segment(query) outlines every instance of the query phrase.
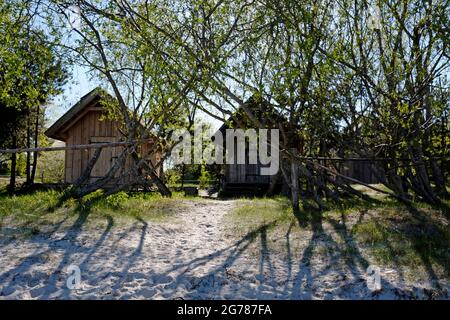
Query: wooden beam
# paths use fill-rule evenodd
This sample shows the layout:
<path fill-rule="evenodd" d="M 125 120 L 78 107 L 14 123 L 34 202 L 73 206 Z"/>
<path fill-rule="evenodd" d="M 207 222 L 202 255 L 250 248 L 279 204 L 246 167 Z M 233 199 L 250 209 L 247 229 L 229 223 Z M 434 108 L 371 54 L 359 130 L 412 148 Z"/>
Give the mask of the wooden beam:
<path fill-rule="evenodd" d="M 120 142 L 98 143 L 90 144 L 72 145 L 57 147 L 48 147 L 32 148 L 28 148 L 6 149 L 0 150 L 0 154 L 6 154 L 26 152 L 35 152 L 52 151 L 73 150 L 86 149 L 107 148 L 121 146 L 125 146 L 135 144 L 140 144 L 154 140 L 152 139 L 145 139 L 141 140 L 127 142 L 126 141 Z"/>

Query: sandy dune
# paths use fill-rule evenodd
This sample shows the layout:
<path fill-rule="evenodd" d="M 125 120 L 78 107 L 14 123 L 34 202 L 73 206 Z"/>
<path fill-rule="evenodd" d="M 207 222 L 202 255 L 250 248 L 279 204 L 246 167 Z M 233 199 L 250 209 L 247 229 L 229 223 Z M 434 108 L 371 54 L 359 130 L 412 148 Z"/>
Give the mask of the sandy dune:
<path fill-rule="evenodd" d="M 288 257 L 285 253 L 273 254 L 264 250 L 264 242 L 259 255 L 250 254 L 247 249 L 252 242 L 262 240 L 252 234 L 242 239 L 236 239 L 224 233 L 222 219 L 237 203 L 233 201 L 206 200 L 201 202 L 189 202 L 172 223 L 159 223 L 136 221 L 127 225 L 115 225 L 111 220 L 105 227 L 62 228 L 52 233 L 33 236 L 25 240 L 12 240 L 5 237 L 0 238 L 0 299 L 203 299 L 350 299 L 448 298 L 447 287 L 440 291 L 428 288 L 430 284 L 409 284 L 401 282 L 395 270 L 381 269 L 382 290 L 374 293 L 368 289 L 366 271 L 356 266 L 342 268 L 333 260 L 315 260 L 306 256 Z M 69 290 L 66 284 L 70 264 L 79 266 L 81 273 L 81 285 L 76 289 Z"/>

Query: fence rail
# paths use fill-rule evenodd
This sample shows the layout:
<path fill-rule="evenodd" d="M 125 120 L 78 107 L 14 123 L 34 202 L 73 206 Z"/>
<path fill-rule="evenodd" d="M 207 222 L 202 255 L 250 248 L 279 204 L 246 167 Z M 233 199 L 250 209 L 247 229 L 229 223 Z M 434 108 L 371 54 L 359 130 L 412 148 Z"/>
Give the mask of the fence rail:
<path fill-rule="evenodd" d="M 0 149 L 0 154 L 7 154 L 27 152 L 40 152 L 55 151 L 74 150 L 91 149 L 106 148 L 136 144 L 140 144 L 153 140 L 151 139 L 144 139 L 142 140 L 114 142 L 110 142 L 86 144 L 62 146 L 58 147 L 49 147 L 27 148 L 5 149 Z M 414 160 L 410 158 L 373 157 L 349 157 L 345 158 L 339 157 L 309 156 L 296 156 L 296 159 L 303 160 L 335 161 L 337 162 L 354 161 L 356 162 L 361 161 L 376 161 L 378 162 L 395 160 L 399 161 L 410 162 Z M 450 159 L 450 154 L 449 156 L 431 157 L 425 157 L 421 160 L 446 160 Z"/>
<path fill-rule="evenodd" d="M 143 140 L 133 141 L 113 142 L 97 143 L 76 145 L 72 145 L 57 147 L 49 147 L 27 148 L 5 149 L 0 149 L 0 154 L 6 154 L 28 152 L 33 152 L 56 151 L 69 150 L 90 149 L 107 148 L 111 147 L 124 146 L 135 144 L 139 144 L 153 140 L 151 139 L 145 139 Z"/>
<path fill-rule="evenodd" d="M 362 158 L 354 157 L 343 158 L 339 157 L 319 157 L 298 156 L 295 158 L 302 160 L 317 160 L 338 161 L 342 162 L 349 161 L 378 161 L 378 162 L 395 160 L 400 161 L 413 161 L 413 159 L 409 158 L 401 158 L 379 157 L 360 157 Z M 425 160 L 439 160 L 450 159 L 450 156 L 443 156 L 439 157 L 424 157 Z"/>

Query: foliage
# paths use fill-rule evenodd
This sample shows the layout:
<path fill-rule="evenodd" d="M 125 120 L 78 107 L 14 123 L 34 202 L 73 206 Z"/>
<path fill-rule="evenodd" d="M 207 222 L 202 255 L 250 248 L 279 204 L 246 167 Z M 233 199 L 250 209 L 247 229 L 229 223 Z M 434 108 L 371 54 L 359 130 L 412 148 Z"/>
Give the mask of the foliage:
<path fill-rule="evenodd" d="M 165 221 L 175 218 L 174 214 L 185 206 L 182 196 L 175 195 L 173 199 L 164 198 L 159 195 L 153 193 L 143 194 L 122 193 L 102 198 L 93 202 L 88 201 L 95 199 L 98 194 L 93 194 L 78 201 L 70 200 L 61 203 L 61 199 L 62 193 L 55 191 L 40 191 L 32 193 L 10 196 L 0 192 L 0 226 L 4 220 L 11 224 L 26 230 L 33 228 L 39 230 L 47 228 L 51 225 L 66 222 L 65 226 L 69 227 L 82 215 L 88 213 L 90 222 L 94 225 L 98 222 L 102 222 L 106 218 L 110 217 L 117 223 L 138 219 L 143 219 L 149 221 Z"/>
<path fill-rule="evenodd" d="M 208 172 L 205 165 L 202 165 L 201 168 L 201 174 L 199 178 L 199 186 L 203 188 L 209 186 L 212 178 L 211 174 Z"/>
<path fill-rule="evenodd" d="M 51 152 L 46 152 L 40 153 L 40 156 L 37 168 L 36 174 L 37 182 L 46 183 L 59 183 L 64 182 L 65 164 L 65 151 L 53 151 Z"/>
<path fill-rule="evenodd" d="M 174 169 L 170 169 L 165 172 L 165 179 L 166 183 L 170 186 L 173 186 L 179 184 L 181 180 L 181 174 L 179 170 L 176 170 L 176 168 L 172 168 Z"/>
<path fill-rule="evenodd" d="M 0 2 L 0 116 L 4 125 L 0 128 L 0 148 L 12 148 L 38 146 L 38 139 L 43 126 L 44 117 L 43 106 L 53 96 L 59 93 L 66 80 L 67 74 L 61 58 L 57 56 L 57 51 L 55 46 L 49 43 L 47 35 L 36 22 L 36 4 L 29 1 L 21 1 L 9 0 Z M 11 168 L 11 171 L 21 173 L 26 170 L 27 178 L 27 182 L 31 182 L 36 170 L 31 171 L 31 153 L 27 157 L 25 170 L 21 167 L 22 161 L 18 162 L 19 168 Z M 11 191 L 15 186 L 15 175 L 11 174 Z M 16 165 L 15 155 L 11 155 L 11 167 Z M 33 156 L 35 163 L 37 155 Z"/>
<path fill-rule="evenodd" d="M 99 0 L 77 1 L 80 8 L 80 26 L 69 28 L 66 19 L 70 1 L 50 1 L 46 12 L 48 20 L 58 20 L 49 28 L 60 37 L 67 36 L 63 44 L 73 52 L 73 61 L 90 68 L 94 76 L 103 81 L 117 101 L 111 105 L 111 112 L 124 123 L 123 130 L 128 139 L 145 137 L 151 133 L 160 138 L 162 151 L 169 152 L 171 144 L 167 139 L 173 129 L 192 126 L 197 119 L 197 109 L 222 120 L 228 117 L 246 122 L 233 112 L 240 108 L 255 127 L 274 126 L 281 129 L 282 168 L 291 168 L 282 174 L 285 184 L 296 181 L 290 188 L 293 208 L 299 210 L 300 189 L 304 189 L 320 207 L 324 198 L 337 198 L 350 189 L 348 179 L 343 183 L 334 178 L 335 162 L 323 164 L 298 156 L 323 157 L 380 157 L 372 169 L 381 182 L 397 197 L 408 203 L 413 196 L 435 204 L 448 195 L 446 185 L 449 151 L 449 89 L 446 75 L 449 69 L 448 34 L 449 7 L 446 1 L 349 1 L 313 0 L 261 1 L 174 0 L 106 2 Z M 256 117 L 246 103 L 251 97 L 269 107 Z M 154 175 L 150 183 L 156 183 L 163 194 L 169 194 L 162 183 Z M 143 183 L 141 176 L 135 176 L 134 183 Z"/>

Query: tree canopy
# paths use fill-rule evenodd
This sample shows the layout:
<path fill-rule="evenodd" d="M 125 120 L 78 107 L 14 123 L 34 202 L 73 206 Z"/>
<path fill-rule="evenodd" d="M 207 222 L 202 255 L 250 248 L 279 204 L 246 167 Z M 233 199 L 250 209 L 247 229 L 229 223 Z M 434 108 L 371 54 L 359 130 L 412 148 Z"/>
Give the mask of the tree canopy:
<path fill-rule="evenodd" d="M 0 148 L 16 148 L 20 146 L 30 147 L 32 143 L 37 147 L 39 134 L 43 126 L 44 118 L 43 108 L 50 98 L 59 93 L 66 80 L 67 72 L 60 58 L 56 53 L 56 47 L 48 42 L 46 34 L 35 22 L 36 8 L 33 3 L 20 1 L 3 1 L 0 5 L 0 114 L 3 124 L 0 129 Z M 27 155 L 27 182 L 31 182 L 34 178 L 37 156 L 35 152 L 33 170 L 31 163 L 31 153 Z M 14 153 L 11 160 L 11 176 L 10 189 L 14 189 L 15 184 L 16 156 Z"/>
<path fill-rule="evenodd" d="M 317 1 L 303 0 L 193 0 L 117 1 L 83 0 L 75 1 L 78 24 L 67 24 L 74 1 L 46 1 L 39 12 L 47 21 L 57 44 L 71 52 L 72 61 L 89 68 L 115 96 L 116 102 L 111 105 L 112 115 L 122 118 L 127 139 L 145 138 L 152 132 L 165 139 L 176 126 L 192 126 L 197 109 L 221 120 L 233 115 L 236 109 L 241 108 L 257 128 L 261 124 L 244 103 L 251 97 L 262 98 L 288 124 L 280 126 L 283 163 L 279 174 L 290 188 L 294 208 L 298 208 L 300 189 L 304 188 L 322 208 L 322 197 L 338 198 L 342 191 L 358 194 L 351 186 L 355 181 L 336 174 L 338 165 L 335 161 L 324 164 L 315 159 L 319 157 L 356 157 L 373 159 L 372 171 L 400 200 L 409 201 L 412 195 L 434 204 L 447 195 L 446 182 L 448 171 L 449 145 L 449 89 L 447 76 L 449 71 L 449 3 L 445 0 L 428 1 L 408 0 Z M 162 193 L 169 194 L 162 183 L 131 148 L 128 152 L 134 155 L 137 172 L 146 171 Z M 164 145 L 168 154 L 171 145 Z"/>

